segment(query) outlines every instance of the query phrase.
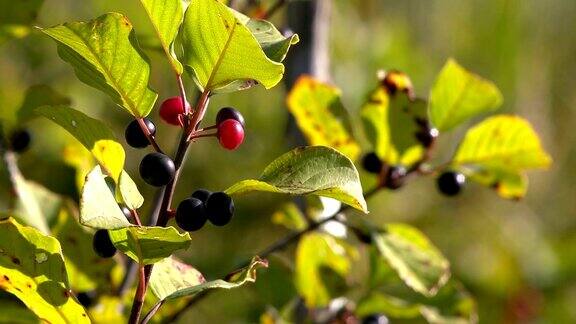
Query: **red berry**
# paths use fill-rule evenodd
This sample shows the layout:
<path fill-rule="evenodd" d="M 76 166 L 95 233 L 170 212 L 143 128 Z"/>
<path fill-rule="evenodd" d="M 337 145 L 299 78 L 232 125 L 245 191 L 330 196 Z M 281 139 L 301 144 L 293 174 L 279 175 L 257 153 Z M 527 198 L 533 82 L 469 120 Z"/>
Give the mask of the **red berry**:
<path fill-rule="evenodd" d="M 225 148 L 229 150 L 233 150 L 239 147 L 242 143 L 244 139 L 244 129 L 242 125 L 239 121 L 232 119 L 228 119 L 218 124 L 218 137 L 221 145 Z"/>
<path fill-rule="evenodd" d="M 162 104 L 160 108 L 160 115 L 162 119 L 167 123 L 172 125 L 179 126 L 181 125 L 179 117 L 184 113 L 184 108 L 182 104 L 182 98 L 178 96 L 179 97 L 172 97 L 165 100 Z M 190 106 L 187 102 L 187 106 L 190 110 Z"/>

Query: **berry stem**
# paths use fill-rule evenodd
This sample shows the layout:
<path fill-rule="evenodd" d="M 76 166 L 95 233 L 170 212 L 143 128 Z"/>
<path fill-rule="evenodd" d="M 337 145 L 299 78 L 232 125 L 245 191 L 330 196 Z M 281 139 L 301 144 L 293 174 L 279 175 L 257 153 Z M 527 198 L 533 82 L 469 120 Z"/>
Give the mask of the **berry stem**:
<path fill-rule="evenodd" d="M 192 116 L 192 119 L 188 127 L 186 132 L 188 136 L 193 132 L 197 130 L 199 124 L 203 118 L 207 108 L 211 91 L 209 90 L 204 90 L 199 98 Z"/>
<path fill-rule="evenodd" d="M 138 210 L 133 209 L 129 210 L 131 211 L 132 216 L 136 222 L 137 225 L 141 227 L 142 225 L 139 215 L 137 211 Z"/>
<path fill-rule="evenodd" d="M 182 77 L 182 75 L 178 74 L 177 75 L 177 81 L 181 99 L 182 100 L 182 104 L 184 108 L 184 115 L 187 116 L 190 114 L 190 108 L 187 101 L 185 89 Z"/>
<path fill-rule="evenodd" d="M 155 140 L 155 138 L 150 132 L 143 118 L 136 118 L 137 121 L 144 134 L 148 140 L 157 152 L 162 153 L 164 153 L 163 152 Z"/>

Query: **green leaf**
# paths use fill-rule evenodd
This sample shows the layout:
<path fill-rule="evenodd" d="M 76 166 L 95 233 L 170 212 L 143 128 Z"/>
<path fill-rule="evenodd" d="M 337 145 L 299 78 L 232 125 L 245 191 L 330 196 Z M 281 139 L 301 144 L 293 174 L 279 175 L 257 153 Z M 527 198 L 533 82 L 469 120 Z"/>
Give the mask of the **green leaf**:
<path fill-rule="evenodd" d="M 219 1 L 209 0 L 196 0 L 191 2 L 185 14 L 181 35 L 184 52 L 184 63 L 191 73 L 192 72 L 199 87 L 203 90 L 215 91 L 224 88 L 234 82 L 254 80 L 261 84 L 268 89 L 280 82 L 284 72 L 284 66 L 268 58 L 248 28 L 241 23 L 231 10 Z"/>
<path fill-rule="evenodd" d="M 502 102 L 502 95 L 496 86 L 491 82 L 469 72 L 462 67 L 455 61 L 450 59 L 443 68 L 435 82 L 430 94 L 430 115 L 433 125 L 441 131 L 447 131 L 469 119 L 480 114 L 492 111 L 498 108 Z"/>
<path fill-rule="evenodd" d="M 451 164 L 475 181 L 495 189 L 502 197 L 510 199 L 520 199 L 526 194 L 528 182 L 523 172 L 530 169 L 547 169 L 551 163 L 551 158 L 542 147 L 539 137 L 528 121 L 520 117 L 509 115 L 496 115 L 485 120 L 469 130 L 460 144 Z"/>
<path fill-rule="evenodd" d="M 166 298 L 177 291 L 191 287 L 197 286 L 206 282 L 204 276 L 197 270 L 193 267 L 180 261 L 176 257 L 171 256 L 155 264 L 149 282 L 150 287 L 155 296 L 162 300 Z"/>
<path fill-rule="evenodd" d="M 283 205 L 280 210 L 276 211 L 272 216 L 272 223 L 279 225 L 285 226 L 286 228 L 298 231 L 302 230 L 306 228 L 308 223 L 305 217 L 298 207 L 295 203 L 288 203 Z"/>
<path fill-rule="evenodd" d="M 276 62 L 283 62 L 291 46 L 297 44 L 299 41 L 299 37 L 296 33 L 286 37 L 271 23 L 269 21 L 251 18 L 235 10 L 231 9 L 241 23 L 245 25 L 251 32 L 257 40 L 267 57 Z"/>
<path fill-rule="evenodd" d="M 54 238 L 42 234 L 33 228 L 20 225 L 12 217 L 0 221 L 0 288 L 16 296 L 31 310 L 40 318 L 47 322 L 54 323 L 86 323 L 90 322 L 83 308 L 72 296 L 68 282 L 65 266 L 59 242 Z"/>
<path fill-rule="evenodd" d="M 19 1 L 15 2 L 7 0 L 0 0 L 0 45 L 9 40 L 15 38 L 21 38 L 27 36 L 31 30 L 31 24 L 36 19 L 38 12 L 44 1 L 40 0 Z"/>
<path fill-rule="evenodd" d="M 361 116 L 365 132 L 368 138 L 374 147 L 374 151 L 379 158 L 391 164 L 396 164 L 399 154 L 393 144 L 390 128 L 389 117 L 390 97 L 385 87 L 379 87 L 371 93 L 368 99 L 361 109 Z"/>
<path fill-rule="evenodd" d="M 351 124 L 349 115 L 341 103 L 341 93 L 339 89 L 335 87 L 316 80 L 308 76 L 303 76 L 299 78 L 287 97 L 287 104 L 288 108 L 294 117 L 300 129 L 310 145 L 319 145 L 331 147 L 341 152 L 352 160 L 356 160 L 360 152 L 360 147 L 353 137 Z"/>
<path fill-rule="evenodd" d="M 84 185 L 85 179 L 87 174 L 93 169 L 96 164 L 96 162 L 91 152 L 86 149 L 82 144 L 76 141 L 72 141 L 71 143 L 67 144 L 64 148 L 62 155 L 63 161 L 68 165 L 72 167 L 76 170 L 76 185 L 79 192 L 81 192 Z"/>
<path fill-rule="evenodd" d="M 314 308 L 326 306 L 330 302 L 331 297 L 323 281 L 321 270 L 322 267 L 326 267 L 332 270 L 340 276 L 345 277 L 349 272 L 352 265 L 352 261 L 356 256 L 355 251 L 353 250 L 343 242 L 327 234 L 319 233 L 310 233 L 302 237 L 296 250 L 296 262 L 295 279 L 296 287 L 299 293 L 304 299 L 308 307 Z"/>
<path fill-rule="evenodd" d="M 144 198 L 139 191 L 135 183 L 126 171 L 122 171 L 120 178 L 120 181 L 116 189 L 120 196 L 120 199 L 117 199 L 125 205 L 131 210 L 135 210 L 141 207 L 144 201 Z"/>
<path fill-rule="evenodd" d="M 58 217 L 58 221 L 52 230 L 53 235 L 60 242 L 69 276 L 71 289 L 81 292 L 94 290 L 98 288 L 102 290 L 106 287 L 111 290 L 109 276 L 114 266 L 114 259 L 102 259 L 95 253 L 92 247 L 92 237 L 94 236 L 78 223 L 77 217 L 77 210 L 68 204 L 67 208 L 62 208 Z"/>
<path fill-rule="evenodd" d="M 10 178 L 16 194 L 17 198 L 16 204 L 13 212 L 15 217 L 20 221 L 27 225 L 31 226 L 46 234 L 50 234 L 49 226 L 49 222 L 55 219 L 62 203 L 61 197 L 51 192 L 41 185 L 25 179 L 17 168 L 10 171 Z M 13 154 L 7 153 L 5 158 L 12 165 L 16 165 L 17 161 Z"/>
<path fill-rule="evenodd" d="M 143 265 L 152 264 L 170 256 L 176 251 L 182 249 L 187 249 L 190 245 L 191 240 L 188 233 L 181 234 L 173 227 L 145 227 L 131 226 L 123 228 L 109 231 L 110 237 L 115 246 L 129 257 Z"/>
<path fill-rule="evenodd" d="M 173 49 L 173 44 L 183 19 L 184 11 L 182 0 L 140 0 L 145 9 L 152 23 L 160 41 L 163 49 L 170 63 L 177 74 L 181 75 L 183 71 L 182 64 L 179 62 Z"/>
<path fill-rule="evenodd" d="M 22 303 L 15 300 L 2 299 L 0 303 L 0 323 L 23 324 L 40 323 L 40 319 L 32 312 L 27 308 Z"/>
<path fill-rule="evenodd" d="M 126 109 L 136 117 L 146 117 L 152 109 L 157 98 L 157 94 L 148 87 L 150 68 L 147 59 L 138 47 L 137 41 L 131 24 L 125 16 L 117 13 L 108 13 L 88 22 L 73 22 L 41 30 L 57 42 L 59 55 L 65 61 L 72 65 L 78 78 L 86 84 L 104 92 L 110 96 L 115 103 Z"/>
<path fill-rule="evenodd" d="M 35 109 L 42 106 L 49 106 L 70 105 L 71 102 L 69 98 L 46 85 L 34 85 L 27 89 L 25 97 L 20 109 L 19 109 L 17 113 L 19 123 L 25 122 L 35 117 Z"/>
<path fill-rule="evenodd" d="M 62 106 L 55 106 L 53 107 L 42 107 L 35 110 L 38 114 L 47 118 L 64 128 L 90 151 L 105 171 L 118 183 L 123 169 L 125 158 L 125 153 L 122 146 L 117 140 L 111 129 L 107 125 L 100 121 L 90 117 L 81 112 L 74 109 Z"/>
<path fill-rule="evenodd" d="M 299 195 L 312 194 L 336 199 L 367 214 L 367 206 L 362 193 L 362 188 L 357 170 L 351 160 L 334 149 L 321 146 L 310 146 L 297 148 L 281 156 L 267 166 L 258 180 L 246 180 L 236 183 L 225 191 L 231 195 L 237 195 L 255 191 L 259 191 Z"/>
<path fill-rule="evenodd" d="M 450 282 L 440 290 L 437 295 L 431 298 L 424 298 L 400 293 L 401 297 L 393 296 L 383 291 L 374 290 L 360 300 L 356 310 L 356 314 L 361 317 L 376 313 L 385 313 L 389 318 L 398 319 L 414 319 L 423 317 L 428 323 L 477 323 L 477 318 L 476 303 L 467 291 L 457 282 Z"/>
<path fill-rule="evenodd" d="M 234 273 L 228 276 L 226 280 L 216 280 L 203 283 L 199 285 L 190 286 L 185 288 L 181 288 L 168 296 L 161 301 L 175 299 L 187 296 L 191 296 L 199 293 L 205 290 L 212 289 L 231 289 L 240 287 L 247 283 L 256 281 L 256 273 L 257 269 L 262 267 L 267 268 L 268 266 L 268 262 L 258 257 L 254 257 L 249 266 Z"/>
<path fill-rule="evenodd" d="M 130 224 L 121 210 L 105 180 L 106 176 L 102 172 L 100 166 L 96 166 L 87 176 L 81 195 L 80 206 L 80 224 L 97 229 L 116 229 L 130 226 Z"/>
<path fill-rule="evenodd" d="M 405 224 L 389 224 L 381 232 L 373 234 L 373 239 L 379 252 L 382 256 L 398 274 L 405 284 L 414 290 L 426 296 L 434 296 L 443 285 L 447 282 L 451 275 L 449 263 L 437 248 L 433 246 L 427 238 L 417 229 Z"/>

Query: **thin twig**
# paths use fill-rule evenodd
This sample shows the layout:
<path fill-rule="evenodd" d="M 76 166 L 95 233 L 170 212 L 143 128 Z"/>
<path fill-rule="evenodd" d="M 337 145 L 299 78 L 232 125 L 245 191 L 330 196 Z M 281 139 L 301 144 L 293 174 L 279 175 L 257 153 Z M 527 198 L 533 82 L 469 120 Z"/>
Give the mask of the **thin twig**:
<path fill-rule="evenodd" d="M 137 121 L 141 129 L 148 140 L 155 150 L 156 151 L 160 153 L 164 153 L 163 152 L 157 143 L 154 137 L 151 133 L 146 124 L 143 118 L 136 118 Z"/>
<path fill-rule="evenodd" d="M 128 323 L 133 324 L 137 324 L 139 320 L 141 313 L 146 293 L 147 283 L 145 279 L 144 267 L 140 265 L 139 270 L 139 284 L 136 292 L 131 311 L 130 317 Z"/>
<path fill-rule="evenodd" d="M 184 113 L 187 117 L 190 113 L 190 106 L 188 103 L 185 90 L 185 86 L 184 86 L 182 77 L 181 75 L 177 75 L 177 81 L 181 99 L 183 107 L 184 107 Z"/>

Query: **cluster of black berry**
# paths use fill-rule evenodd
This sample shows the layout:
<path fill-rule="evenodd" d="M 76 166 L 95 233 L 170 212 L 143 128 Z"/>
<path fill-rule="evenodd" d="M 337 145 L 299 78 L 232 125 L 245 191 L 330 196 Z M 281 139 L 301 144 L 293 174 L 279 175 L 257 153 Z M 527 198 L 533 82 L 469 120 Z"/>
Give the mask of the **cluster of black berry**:
<path fill-rule="evenodd" d="M 11 133 L 8 139 L 9 149 L 14 152 L 21 153 L 25 152 L 29 148 L 31 141 L 31 135 L 29 131 L 25 129 L 19 129 Z"/>
<path fill-rule="evenodd" d="M 225 149 L 233 150 L 239 147 L 244 139 L 244 130 L 245 122 L 243 116 L 236 110 L 229 107 L 221 108 L 217 115 L 216 122 L 217 133 L 212 134 L 218 138 L 220 143 Z M 142 160 L 139 169 L 140 174 L 143 180 L 150 185 L 159 187 L 167 185 L 174 177 L 176 169 L 175 165 L 172 159 L 163 153 L 155 152 L 147 154 Z M 184 107 L 180 97 L 173 97 L 163 102 L 160 109 L 160 116 L 167 124 L 183 126 Z M 127 127 L 125 133 L 126 142 L 131 146 L 135 148 L 144 148 L 150 145 L 150 141 L 144 131 L 138 120 L 134 120 Z M 156 127 L 150 119 L 143 118 L 144 125 L 148 130 L 149 136 L 154 137 L 156 133 Z"/>
<path fill-rule="evenodd" d="M 224 192 L 217 192 L 213 193 L 205 189 L 201 189 L 194 192 L 191 196 L 180 203 L 177 209 L 175 217 L 176 222 L 181 229 L 188 231 L 196 231 L 202 228 L 208 220 L 215 226 L 223 226 L 229 223 L 233 216 L 235 207 L 232 198 Z"/>

